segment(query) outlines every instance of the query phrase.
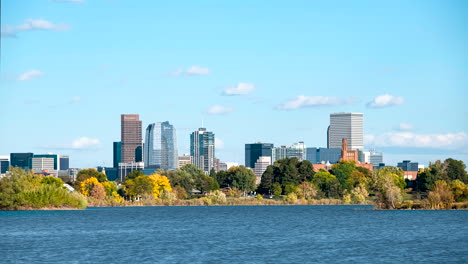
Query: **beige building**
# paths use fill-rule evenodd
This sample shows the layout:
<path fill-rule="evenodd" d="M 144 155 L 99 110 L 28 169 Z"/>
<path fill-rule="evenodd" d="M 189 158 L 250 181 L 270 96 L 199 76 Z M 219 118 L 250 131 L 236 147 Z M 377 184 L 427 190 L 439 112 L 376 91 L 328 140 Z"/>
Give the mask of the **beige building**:
<path fill-rule="evenodd" d="M 188 164 L 192 164 L 192 156 L 188 154 L 185 154 L 181 156 L 178 156 L 178 167 L 179 169 Z"/>
<path fill-rule="evenodd" d="M 267 156 L 260 156 L 255 164 L 254 169 L 254 173 L 256 177 L 256 183 L 257 185 L 260 184 L 262 175 L 265 171 L 270 164 L 271 166 L 271 157 Z"/>

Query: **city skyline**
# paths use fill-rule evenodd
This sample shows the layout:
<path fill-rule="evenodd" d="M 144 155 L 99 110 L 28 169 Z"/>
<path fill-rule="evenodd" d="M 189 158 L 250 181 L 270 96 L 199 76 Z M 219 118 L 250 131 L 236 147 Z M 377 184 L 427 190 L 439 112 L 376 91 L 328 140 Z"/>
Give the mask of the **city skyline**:
<path fill-rule="evenodd" d="M 84 1 L 80 3 L 60 3 L 46 0 L 29 2 L 2 1 L 1 20 L 2 28 L 0 96 L 2 100 L 0 120 L 5 127 L 0 138 L 0 155 L 18 152 L 46 153 L 51 152 L 70 156 L 70 167 L 112 166 L 112 143 L 120 140 L 119 114 L 124 113 L 139 113 L 144 128 L 156 120 L 169 120 L 177 129 L 179 153 L 188 153 L 190 148 L 188 136 L 202 124 L 216 134 L 216 156 L 223 161 L 244 163 L 244 143 L 269 142 L 277 146 L 302 141 L 311 147 L 326 147 L 326 133 L 331 112 L 364 112 L 364 147 L 384 152 L 384 162 L 393 165 L 405 158 L 426 164 L 430 161 L 452 157 L 468 163 L 468 124 L 463 121 L 468 112 L 464 102 L 468 80 L 466 72 L 468 30 L 463 15 L 468 12 L 468 4 L 462 0 L 443 4 L 436 1 L 377 3 L 370 1 L 359 4 L 310 3 L 306 1 L 294 1 L 287 7 L 273 0 L 267 7 L 257 3 L 244 4 L 207 2 L 178 4 L 150 2 L 143 6 L 117 1 Z M 126 17 L 126 21 L 115 21 L 114 16 Z M 112 14 L 105 12 L 112 5 Z M 242 16 L 244 23 L 239 23 L 238 16 Z"/>

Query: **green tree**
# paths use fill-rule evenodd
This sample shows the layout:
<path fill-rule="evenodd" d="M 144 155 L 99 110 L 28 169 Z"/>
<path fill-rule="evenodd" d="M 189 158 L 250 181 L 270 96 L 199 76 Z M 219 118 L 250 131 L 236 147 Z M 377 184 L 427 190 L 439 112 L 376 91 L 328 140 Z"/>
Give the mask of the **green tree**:
<path fill-rule="evenodd" d="M 450 185 L 451 190 L 454 196 L 455 201 L 458 202 L 467 201 L 468 199 L 468 186 L 458 179 L 451 182 Z"/>
<path fill-rule="evenodd" d="M 308 181 L 312 180 L 313 176 L 315 173 L 311 162 L 307 160 L 302 160 L 304 161 L 299 162 L 297 166 L 298 174 L 300 183 L 301 182 Z"/>
<path fill-rule="evenodd" d="M 376 195 L 376 200 L 380 207 L 390 209 L 395 209 L 399 207 L 403 201 L 402 192 L 406 184 L 401 169 L 393 167 L 385 167 L 375 172 L 371 184 L 372 188 Z"/>
<path fill-rule="evenodd" d="M 60 178 L 58 178 L 51 176 L 46 176 L 42 178 L 40 182 L 42 184 L 48 184 L 53 185 L 57 187 L 62 187 L 64 183 Z"/>
<path fill-rule="evenodd" d="M 277 183 L 274 183 L 272 186 L 272 190 L 273 194 L 277 197 L 281 196 L 282 192 L 282 188 L 281 184 Z"/>
<path fill-rule="evenodd" d="M 125 178 L 125 180 L 131 179 L 135 179 L 137 177 L 145 175 L 142 171 L 138 170 L 134 170 L 130 172 L 129 172 Z"/>
<path fill-rule="evenodd" d="M 274 171 L 274 167 L 271 165 L 267 167 L 265 171 L 262 175 L 260 184 L 258 187 L 258 192 L 264 194 L 266 194 L 270 192 L 272 188 L 273 183 Z"/>
<path fill-rule="evenodd" d="M 466 166 L 463 161 L 459 160 L 455 160 L 450 158 L 444 161 L 444 163 L 445 171 L 449 180 L 451 181 L 455 180 L 459 180 L 466 184 L 467 182 L 468 184 L 468 175 L 466 171 Z"/>
<path fill-rule="evenodd" d="M 297 189 L 297 187 L 295 185 L 291 184 L 286 184 L 285 188 L 284 189 L 284 194 L 287 195 L 291 193 L 296 193 Z"/>
<path fill-rule="evenodd" d="M 346 190 L 351 191 L 353 185 L 349 180 L 352 174 L 356 169 L 356 164 L 353 162 L 345 161 L 336 164 L 332 166 L 332 174 L 336 176 L 336 177 L 340 183 L 341 187 L 342 190 Z"/>
<path fill-rule="evenodd" d="M 228 172 L 229 175 L 232 180 L 231 186 L 239 189 L 245 192 L 254 191 L 256 188 L 255 182 L 256 180 L 255 173 L 254 175 L 253 171 L 244 166 L 234 166 L 229 169 Z"/>
<path fill-rule="evenodd" d="M 312 183 L 321 191 L 323 196 L 327 198 L 339 198 L 339 194 L 340 184 L 338 180 L 335 175 L 330 174 L 329 172 L 322 169 L 319 172 L 315 173 L 314 178 L 313 176 Z"/>

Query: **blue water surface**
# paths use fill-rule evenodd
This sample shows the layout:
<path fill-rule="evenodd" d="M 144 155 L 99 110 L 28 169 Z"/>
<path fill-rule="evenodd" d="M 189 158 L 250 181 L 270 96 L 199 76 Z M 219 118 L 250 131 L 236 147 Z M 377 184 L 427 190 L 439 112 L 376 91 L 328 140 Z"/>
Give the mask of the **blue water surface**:
<path fill-rule="evenodd" d="M 0 263 L 343 263 L 468 263 L 468 211 L 378 211 L 366 206 L 196 206 L 192 207 L 145 207 L 91 208 L 80 211 L 46 211 L 0 212 Z"/>

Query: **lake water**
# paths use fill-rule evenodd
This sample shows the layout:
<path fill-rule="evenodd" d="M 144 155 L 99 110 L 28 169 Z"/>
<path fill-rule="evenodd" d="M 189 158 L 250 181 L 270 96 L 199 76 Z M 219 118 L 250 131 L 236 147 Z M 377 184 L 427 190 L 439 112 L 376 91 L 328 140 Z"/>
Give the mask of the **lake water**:
<path fill-rule="evenodd" d="M 81 211 L 52 211 L 0 212 L 0 263 L 7 263 L 182 263 L 337 263 L 341 262 L 382 263 L 468 263 L 468 211 L 377 211 L 368 206 L 214 206 L 200 207 L 148 207 L 92 208 Z"/>

